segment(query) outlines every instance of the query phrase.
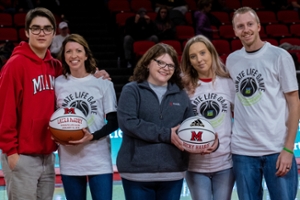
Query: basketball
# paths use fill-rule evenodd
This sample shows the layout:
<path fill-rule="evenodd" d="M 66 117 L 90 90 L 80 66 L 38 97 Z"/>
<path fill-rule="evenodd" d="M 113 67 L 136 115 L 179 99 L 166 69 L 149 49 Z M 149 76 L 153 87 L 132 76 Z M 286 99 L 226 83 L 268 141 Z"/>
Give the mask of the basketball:
<path fill-rule="evenodd" d="M 215 133 L 214 129 L 207 119 L 198 116 L 194 116 L 189 118 L 188 118 L 182 122 L 179 129 L 178 130 L 178 134 L 179 138 L 183 141 L 183 145 L 186 149 L 193 150 L 204 149 L 209 147 L 214 143 L 215 137 Z"/>
<path fill-rule="evenodd" d="M 72 140 L 79 140 L 84 137 L 84 133 L 82 130 L 83 128 L 87 128 L 87 123 L 85 115 L 77 108 L 73 107 L 62 107 L 55 111 L 52 115 L 50 119 L 49 126 L 50 131 L 53 137 L 56 141 L 60 143 L 65 144 Z"/>

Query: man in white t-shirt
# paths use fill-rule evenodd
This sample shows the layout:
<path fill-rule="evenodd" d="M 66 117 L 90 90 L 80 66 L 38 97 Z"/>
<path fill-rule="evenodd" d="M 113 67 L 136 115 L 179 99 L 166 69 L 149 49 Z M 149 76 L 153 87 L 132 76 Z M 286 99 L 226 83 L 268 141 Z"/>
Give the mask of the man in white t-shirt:
<path fill-rule="evenodd" d="M 262 178 L 264 177 L 272 200 L 276 199 L 285 200 L 294 200 L 297 193 L 298 178 L 297 165 L 293 152 L 295 139 L 298 126 L 298 105 L 299 101 L 298 96 L 298 87 L 293 59 L 287 51 L 275 46 L 261 40 L 259 34 L 261 27 L 259 19 L 255 11 L 248 7 L 242 7 L 235 11 L 232 21 L 235 34 L 242 42 L 243 48 L 234 52 L 227 57 L 226 66 L 235 85 L 234 121 L 232 135 L 231 147 L 232 151 L 233 167 L 239 199 L 248 200 L 261 200 L 263 197 Z"/>
<path fill-rule="evenodd" d="M 62 45 L 62 41 L 63 42 L 65 38 L 69 36 L 69 30 L 67 22 L 62 21 L 61 23 L 60 21 L 58 28 L 59 26 L 59 34 L 55 36 L 52 42 L 50 49 L 51 53 L 53 57 L 57 57 L 58 54 Z"/>

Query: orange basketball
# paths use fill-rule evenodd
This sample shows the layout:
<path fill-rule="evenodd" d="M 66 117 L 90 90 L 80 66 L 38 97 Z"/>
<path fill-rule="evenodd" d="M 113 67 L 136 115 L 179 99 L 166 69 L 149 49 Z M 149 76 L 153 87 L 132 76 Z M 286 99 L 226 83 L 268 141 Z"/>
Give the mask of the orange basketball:
<path fill-rule="evenodd" d="M 84 133 L 82 130 L 83 128 L 87 128 L 87 123 L 85 115 L 78 109 L 74 107 L 62 107 L 55 111 L 50 118 L 49 127 L 53 137 L 57 142 L 64 144 L 68 143 L 70 141 L 75 140 L 79 140 L 84 137 Z"/>

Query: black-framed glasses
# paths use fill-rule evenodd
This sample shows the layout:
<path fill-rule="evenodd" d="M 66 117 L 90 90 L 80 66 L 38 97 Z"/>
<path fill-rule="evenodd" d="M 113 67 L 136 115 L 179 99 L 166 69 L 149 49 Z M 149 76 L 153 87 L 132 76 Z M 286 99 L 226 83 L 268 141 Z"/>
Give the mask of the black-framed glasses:
<path fill-rule="evenodd" d="M 47 35 L 52 34 L 54 29 L 54 28 L 50 26 L 46 26 L 43 28 L 42 28 L 38 26 L 34 26 L 28 29 L 30 29 L 32 33 L 32 34 L 37 35 L 39 35 L 41 32 L 42 30 L 44 34 Z"/>
<path fill-rule="evenodd" d="M 175 70 L 175 66 L 172 64 L 168 64 L 160 60 L 153 59 L 158 65 L 160 68 L 166 68 L 164 67 L 168 66 L 168 69 L 171 70 Z"/>

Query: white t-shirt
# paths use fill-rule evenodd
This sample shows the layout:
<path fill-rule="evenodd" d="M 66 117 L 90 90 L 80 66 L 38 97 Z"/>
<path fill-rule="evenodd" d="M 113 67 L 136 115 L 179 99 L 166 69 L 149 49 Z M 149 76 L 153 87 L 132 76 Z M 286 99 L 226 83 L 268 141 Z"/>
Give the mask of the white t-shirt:
<path fill-rule="evenodd" d="M 189 171 L 206 173 L 207 172 L 214 172 L 227 169 L 232 167 L 231 151 L 230 146 L 231 137 L 232 115 L 232 106 L 231 106 L 234 102 L 234 86 L 232 80 L 229 78 L 223 78 L 217 76 L 214 82 L 208 82 L 198 81 L 200 84 L 200 86 L 196 88 L 195 93 L 190 97 L 193 108 L 195 115 L 199 115 L 205 118 L 210 122 L 214 129 L 218 133 L 219 141 L 219 146 L 218 150 L 210 154 L 205 155 L 195 154 L 190 154 Z"/>
<path fill-rule="evenodd" d="M 114 88 L 112 82 L 101 78 L 96 78 L 92 75 L 82 78 L 76 78 L 69 75 L 67 79 L 62 75 L 55 80 L 55 91 L 57 99 L 57 107 L 64 107 L 69 106 L 78 108 L 87 116 L 88 128 L 91 133 L 101 129 L 105 124 L 105 114 L 112 112 L 116 112 L 117 106 Z M 110 142 L 110 137 L 107 136 L 95 141 L 91 141 L 87 143 L 74 146 L 66 146 L 60 145 L 59 149 L 60 167 L 61 173 L 65 175 L 89 175 L 111 173 L 113 171 L 112 166 Z"/>
<path fill-rule="evenodd" d="M 287 128 L 286 124 L 288 115 L 288 109 L 284 93 L 286 93 L 298 90 L 295 67 L 291 56 L 287 51 L 272 45 L 267 41 L 259 51 L 251 53 L 247 53 L 244 48 L 229 55 L 227 59 L 226 65 L 234 82 L 236 95 L 235 101 L 234 118 L 232 141 L 232 153 L 241 155 L 258 156 L 267 155 L 280 152 L 282 150 L 287 132 Z"/>

